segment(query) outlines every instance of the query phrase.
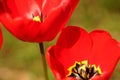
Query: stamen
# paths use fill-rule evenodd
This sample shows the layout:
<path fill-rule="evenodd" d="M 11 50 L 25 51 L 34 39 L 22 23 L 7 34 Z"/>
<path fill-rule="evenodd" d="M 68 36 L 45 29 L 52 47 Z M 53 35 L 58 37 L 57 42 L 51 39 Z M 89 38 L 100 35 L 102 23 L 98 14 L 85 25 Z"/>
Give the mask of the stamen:
<path fill-rule="evenodd" d="M 41 20 L 39 16 L 33 16 L 33 21 L 40 22 L 41 22 Z"/>
<path fill-rule="evenodd" d="M 74 65 L 69 68 L 68 67 L 69 75 L 68 73 L 67 77 L 73 77 L 77 79 L 78 80 L 88 80 L 97 75 L 101 75 L 102 73 L 102 72 L 99 66 L 98 65 L 97 69 L 95 64 L 93 65 L 89 65 L 87 59 L 86 61 L 78 62 L 76 61 Z"/>

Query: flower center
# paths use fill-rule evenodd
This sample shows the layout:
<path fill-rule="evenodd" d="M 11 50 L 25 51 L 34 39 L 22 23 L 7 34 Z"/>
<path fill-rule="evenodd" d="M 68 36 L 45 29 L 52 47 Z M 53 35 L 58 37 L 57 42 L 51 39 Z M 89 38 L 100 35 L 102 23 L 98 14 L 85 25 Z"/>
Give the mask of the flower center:
<path fill-rule="evenodd" d="M 89 65 L 87 60 L 84 61 L 78 62 L 76 61 L 74 65 L 68 68 L 69 74 L 68 73 L 67 77 L 73 77 L 77 79 L 78 80 L 89 80 L 93 77 L 97 75 L 101 75 L 102 73 L 102 72 L 99 66 L 97 68 L 96 65 Z"/>
<path fill-rule="evenodd" d="M 41 13 L 41 15 L 38 15 L 36 16 L 32 14 L 33 18 L 33 21 L 38 22 L 44 22 L 44 21 L 46 17 L 46 16 Z"/>
<path fill-rule="evenodd" d="M 39 16 L 33 16 L 33 21 L 40 22 L 41 22 L 41 20 Z"/>

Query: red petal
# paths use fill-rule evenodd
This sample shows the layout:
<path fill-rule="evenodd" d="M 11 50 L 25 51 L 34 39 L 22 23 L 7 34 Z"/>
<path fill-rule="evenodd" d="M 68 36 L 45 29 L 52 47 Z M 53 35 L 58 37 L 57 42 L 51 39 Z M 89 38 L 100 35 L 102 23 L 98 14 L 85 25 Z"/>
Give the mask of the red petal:
<path fill-rule="evenodd" d="M 115 67 L 118 60 L 119 54 L 118 56 L 118 51 L 120 48 L 118 46 L 118 42 L 112 39 L 111 37 L 107 32 L 103 31 L 95 31 L 91 33 L 90 34 L 90 35 L 92 39 L 93 43 L 92 52 L 90 58 L 90 63 L 93 64 L 99 65 L 103 72 L 105 71 L 110 72 L 111 75 Z"/>
<path fill-rule="evenodd" d="M 90 35 L 92 39 L 93 44 L 93 48 L 92 48 L 94 52 L 96 52 L 101 49 L 106 42 L 107 40 L 112 39 L 112 38 L 109 33 L 102 30 L 94 30 L 96 31 L 92 31 L 90 34 Z"/>
<path fill-rule="evenodd" d="M 0 1 L 0 16 L 4 11 L 3 5 L 1 0 Z"/>
<path fill-rule="evenodd" d="M 110 74 L 105 72 L 106 73 L 101 74 L 103 75 L 96 76 L 89 80 L 109 80 L 110 78 Z"/>
<path fill-rule="evenodd" d="M 73 6 L 71 6 L 68 4 L 65 5 L 54 9 L 54 11 L 53 11 L 48 15 L 47 16 L 47 17 L 43 23 L 40 23 L 32 21 L 32 19 L 30 19 L 30 20 L 23 17 L 21 17 L 17 16 L 17 17 L 13 19 L 9 13 L 9 15 L 4 14 L 4 16 L 2 16 L 1 15 L 0 20 L 10 32 L 18 38 L 25 41 L 34 42 L 38 42 L 49 41 L 53 39 L 57 34 L 65 25 L 69 19 L 71 15 L 72 11 L 73 13 L 73 8 L 77 5 L 73 5 L 75 4 L 73 3 L 72 2 Z M 30 4 L 29 6 L 28 4 L 29 2 L 30 1 L 25 1 L 23 5 L 26 3 L 28 6 L 29 9 Z M 17 2 L 14 0 L 17 3 L 14 3 L 18 6 L 21 4 L 17 5 L 19 1 L 17 1 Z M 77 0 L 76 0 L 75 3 L 79 1 Z M 31 0 L 30 3 L 33 1 L 34 0 Z M 20 10 L 21 13 L 23 11 L 21 10 Z M 12 3 L 10 2 L 8 1 L 8 3 Z M 11 6 L 12 8 L 10 9 L 13 9 L 13 7 Z M 26 8 L 25 6 L 25 9 L 23 9 L 24 11 Z M 26 13 L 30 11 L 25 10 L 28 11 Z M 34 5 L 34 2 L 33 3 Z"/>
<path fill-rule="evenodd" d="M 53 54 L 56 58 L 57 59 L 62 63 L 62 66 L 64 66 L 66 76 L 68 73 L 67 69 L 75 63 L 75 61 L 79 61 L 88 59 L 89 53 L 90 53 L 91 45 L 91 41 L 89 36 L 87 32 L 84 30 L 78 27 L 75 27 L 72 26 L 65 28 L 62 32 L 57 42 L 55 50 L 55 53 Z"/>
<path fill-rule="evenodd" d="M 74 78 L 67 78 L 69 77 L 62 79 L 58 79 L 61 80 L 78 80 Z"/>
<path fill-rule="evenodd" d="M 18 15 L 19 14 L 16 7 L 14 0 L 1 0 L 2 7 L 0 7 L 0 9 L 2 9 L 6 12 L 11 14 L 13 17 Z"/>
<path fill-rule="evenodd" d="M 42 13 L 47 16 L 47 14 L 48 14 L 54 9 L 60 7 L 59 5 L 62 4 L 60 3 L 67 0 L 44 0 L 42 7 Z"/>
<path fill-rule="evenodd" d="M 50 47 L 47 51 L 46 56 L 46 58 L 48 63 L 51 69 L 57 80 L 60 80 L 64 78 L 65 76 L 64 67 L 62 65 L 54 55 L 54 50 L 55 46 Z"/>
<path fill-rule="evenodd" d="M 44 20 L 43 27 L 43 32 L 45 29 L 46 36 L 50 36 L 49 39 L 50 40 L 54 38 L 61 29 L 65 26 L 69 19 L 71 14 L 71 8 L 68 6 L 64 7 L 61 7 L 55 10 L 54 11 L 53 13 L 49 14 L 45 21 Z"/>
<path fill-rule="evenodd" d="M 59 7 L 65 6 L 68 5 L 72 8 L 73 11 L 74 9 L 80 0 L 44 0 L 42 7 L 43 8 L 42 11 L 44 15 L 46 15 L 50 13 L 55 9 Z"/>
<path fill-rule="evenodd" d="M 32 14 L 39 13 L 40 14 L 41 13 L 40 8 L 38 4 L 37 2 L 36 4 L 36 0 L 4 0 L 2 1 L 5 8 L 6 6 L 9 10 L 9 11 L 13 17 L 19 16 L 23 16 L 28 18 L 32 18 Z M 40 0 L 40 1 L 41 1 L 42 0 Z"/>
<path fill-rule="evenodd" d="M 14 17 L 19 16 L 23 16 L 28 18 L 32 18 L 32 14 L 35 15 L 41 15 L 41 12 L 46 16 L 50 13 L 55 9 L 60 7 L 63 6 L 70 5 L 68 6 L 72 7 L 72 9 L 73 11 L 75 7 L 80 0 L 74 0 L 76 1 L 72 0 L 2 0 L 0 3 L 1 5 L 1 2 L 3 6 L 1 7 L 0 7 L 2 11 L 3 7 L 5 10 L 6 8 L 8 12 Z"/>
<path fill-rule="evenodd" d="M 60 63 L 54 55 L 54 52 L 55 46 L 53 46 L 47 49 L 47 51 L 46 58 L 49 65 L 52 70 L 52 71 L 55 76 L 56 80 L 77 80 L 75 78 L 69 77 L 65 78 L 64 66 L 63 68 L 62 63 Z"/>
<path fill-rule="evenodd" d="M 52 13 L 51 14 L 45 21 L 46 22 L 42 23 L 34 22 L 34 21 L 23 18 L 18 18 L 12 19 L 9 14 L 5 14 L 0 17 L 1 22 L 2 22 L 9 31 L 14 35 L 20 39 L 25 40 L 23 41 L 36 42 L 48 41 L 54 38 L 57 34 L 60 29 L 61 31 L 62 26 L 63 28 L 66 23 L 67 20 L 68 22 L 68 17 L 70 10 L 67 6 L 65 10 L 64 8 L 64 11 L 62 6 L 61 8 L 59 8 Z M 61 16 L 63 16 L 62 20 L 61 17 Z"/>
<path fill-rule="evenodd" d="M 120 49 L 119 50 L 119 61 L 120 59 Z M 117 45 L 120 47 L 120 43 Z"/>
<path fill-rule="evenodd" d="M 24 26 L 24 25 L 27 21 L 25 18 L 24 20 L 21 18 L 12 19 L 10 15 L 8 14 L 2 14 L 4 15 L 0 16 L 0 20 L 1 22 L 8 30 L 9 31 L 14 35 L 19 38 L 22 39 L 20 38 L 25 36 L 21 35 L 25 32 L 21 30 L 24 30 L 22 29 Z M 21 25 L 22 25 L 22 26 L 21 27 Z M 22 34 L 22 32 L 23 32 L 23 33 Z"/>

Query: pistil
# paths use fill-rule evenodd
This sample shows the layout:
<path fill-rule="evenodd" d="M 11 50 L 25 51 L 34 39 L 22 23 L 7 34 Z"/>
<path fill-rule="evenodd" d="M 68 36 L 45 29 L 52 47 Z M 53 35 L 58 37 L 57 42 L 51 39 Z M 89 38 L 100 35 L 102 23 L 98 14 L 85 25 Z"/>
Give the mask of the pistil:
<path fill-rule="evenodd" d="M 97 75 L 101 75 L 102 73 L 101 69 L 99 68 L 101 67 L 97 67 L 97 69 L 95 65 L 90 65 L 89 66 L 88 61 L 83 61 L 81 62 L 75 62 L 75 64 L 68 69 L 69 71 L 69 75 L 68 73 L 67 77 L 73 77 L 77 79 L 78 80 L 89 80 L 93 77 Z"/>

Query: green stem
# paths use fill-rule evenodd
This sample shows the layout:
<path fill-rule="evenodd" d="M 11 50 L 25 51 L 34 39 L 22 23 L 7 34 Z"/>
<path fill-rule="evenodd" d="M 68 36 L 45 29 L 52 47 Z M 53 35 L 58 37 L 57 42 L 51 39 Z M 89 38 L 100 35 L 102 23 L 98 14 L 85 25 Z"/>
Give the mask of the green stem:
<path fill-rule="evenodd" d="M 44 47 L 43 43 L 39 43 L 40 50 L 42 59 L 43 67 L 44 72 L 45 80 L 48 80 L 47 67 L 45 56 Z"/>

